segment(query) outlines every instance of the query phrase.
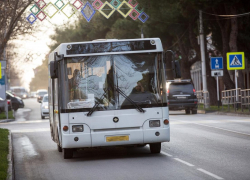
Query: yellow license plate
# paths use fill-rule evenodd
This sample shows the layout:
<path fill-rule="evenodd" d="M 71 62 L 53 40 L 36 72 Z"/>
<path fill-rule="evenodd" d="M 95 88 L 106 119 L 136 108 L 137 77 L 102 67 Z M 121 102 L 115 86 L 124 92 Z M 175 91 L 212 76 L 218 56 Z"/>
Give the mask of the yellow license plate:
<path fill-rule="evenodd" d="M 129 136 L 113 136 L 109 137 L 106 137 L 106 142 L 122 141 L 129 141 Z"/>

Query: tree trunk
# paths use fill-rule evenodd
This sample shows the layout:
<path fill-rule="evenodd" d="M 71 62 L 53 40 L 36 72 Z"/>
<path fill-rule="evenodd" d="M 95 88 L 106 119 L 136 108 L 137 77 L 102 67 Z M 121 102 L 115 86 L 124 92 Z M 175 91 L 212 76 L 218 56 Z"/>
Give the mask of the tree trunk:
<path fill-rule="evenodd" d="M 209 94 L 210 105 L 217 105 L 217 89 L 216 82 L 215 78 L 211 76 L 211 70 L 210 66 L 209 55 L 207 50 L 207 46 L 205 46 L 205 52 L 206 62 L 205 60 L 206 64 L 206 68 L 207 84 L 208 86 L 207 87 Z M 221 96 L 220 97 L 221 99 Z"/>
<path fill-rule="evenodd" d="M 191 63 L 190 61 L 189 63 L 188 51 L 189 50 L 185 49 L 185 45 L 181 42 L 180 41 L 178 37 L 177 36 L 178 41 L 178 45 L 182 55 L 182 59 L 180 61 L 181 71 L 181 75 L 182 79 L 191 79 L 190 68 L 192 64 Z"/>
<path fill-rule="evenodd" d="M 235 86 L 233 82 L 230 77 L 229 73 L 226 67 L 227 67 L 227 60 L 226 62 L 227 56 L 227 52 L 229 52 L 229 35 L 228 30 L 230 27 L 230 20 L 227 20 L 221 21 L 218 16 L 216 16 L 217 22 L 217 23 L 219 26 L 221 31 L 223 52 L 222 51 L 223 61 L 223 65 L 224 69 L 223 70 L 224 76 L 222 78 L 223 82 L 226 87 L 226 89 L 234 89 Z M 219 13 L 214 10 L 215 15 L 216 14 L 220 14 Z M 224 25 L 223 23 L 224 21 Z"/>
<path fill-rule="evenodd" d="M 238 32 L 238 23 L 237 18 L 232 18 L 231 21 L 231 29 L 229 45 L 231 53 L 232 52 L 238 52 L 237 42 Z M 238 76 L 239 74 L 237 81 L 238 79 L 238 88 L 244 89 L 245 88 L 244 83 L 244 79 L 242 70 L 238 70 Z M 229 14 L 237 14 L 237 11 L 235 6 L 232 6 L 229 8 L 231 13 Z"/>
<path fill-rule="evenodd" d="M 181 67 L 181 71 L 182 79 L 191 79 L 190 68 L 191 66 L 189 61 L 188 56 L 184 55 L 183 57 L 182 55 L 181 64 L 180 62 Z"/>

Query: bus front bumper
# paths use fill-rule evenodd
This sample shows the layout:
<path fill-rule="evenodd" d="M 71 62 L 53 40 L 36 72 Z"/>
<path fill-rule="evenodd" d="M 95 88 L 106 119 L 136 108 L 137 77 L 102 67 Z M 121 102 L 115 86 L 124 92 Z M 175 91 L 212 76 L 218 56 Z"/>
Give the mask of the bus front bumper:
<path fill-rule="evenodd" d="M 133 130 L 116 130 L 92 130 L 88 132 L 90 133 L 76 133 L 62 134 L 62 148 L 79 148 L 90 147 L 109 146 L 130 145 L 145 144 L 161 142 L 169 142 L 170 140 L 170 131 L 169 126 L 165 126 L 167 127 L 144 129 L 140 128 Z"/>

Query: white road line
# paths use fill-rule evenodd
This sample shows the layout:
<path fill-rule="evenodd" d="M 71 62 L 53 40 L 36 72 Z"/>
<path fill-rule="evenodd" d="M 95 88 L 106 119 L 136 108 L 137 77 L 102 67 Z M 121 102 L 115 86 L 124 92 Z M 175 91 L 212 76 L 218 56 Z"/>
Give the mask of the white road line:
<path fill-rule="evenodd" d="M 27 154 L 31 157 L 35 156 L 39 155 L 38 154 L 35 149 L 32 143 L 29 138 L 25 136 L 26 137 L 23 137 L 17 140 L 20 141 L 23 149 L 26 153 Z"/>
<path fill-rule="evenodd" d="M 15 130 L 11 130 L 12 133 L 17 133 L 32 132 L 46 132 L 51 130 L 48 128 L 41 128 L 39 129 L 29 129 Z"/>
<path fill-rule="evenodd" d="M 33 120 L 31 121 L 16 121 L 8 123 L 9 124 L 23 124 L 34 123 L 38 123 L 49 122 L 49 120 Z M 6 124 L 7 124 L 7 123 L 6 122 Z"/>
<path fill-rule="evenodd" d="M 161 154 L 163 154 L 167 156 L 171 157 L 173 156 L 165 152 L 161 151 Z"/>
<path fill-rule="evenodd" d="M 200 168 L 196 169 L 210 176 L 215 178 L 216 179 L 220 180 L 224 179 L 212 173 Z"/>
<path fill-rule="evenodd" d="M 245 135 L 250 136 L 250 134 L 239 132 L 226 129 L 212 126 L 201 124 L 197 123 L 187 122 L 190 124 L 194 124 L 198 125 L 212 128 L 221 130 L 230 132 L 242 135 Z"/>
<path fill-rule="evenodd" d="M 185 161 L 182 160 L 178 158 L 173 158 L 176 160 L 182 163 L 191 167 L 195 166 L 194 165 Z"/>

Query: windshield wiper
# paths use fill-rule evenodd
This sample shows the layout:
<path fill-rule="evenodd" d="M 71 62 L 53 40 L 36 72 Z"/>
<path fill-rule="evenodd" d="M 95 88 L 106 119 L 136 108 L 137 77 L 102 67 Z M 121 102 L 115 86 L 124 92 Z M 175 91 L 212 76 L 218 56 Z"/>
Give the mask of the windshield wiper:
<path fill-rule="evenodd" d="M 99 101 L 96 103 L 95 104 L 89 111 L 87 114 L 87 116 L 91 116 L 92 114 L 96 109 L 99 105 L 100 104 L 100 100 L 103 100 L 106 95 L 107 90 L 108 89 L 104 90 L 104 92 Z"/>
<path fill-rule="evenodd" d="M 143 113 L 146 111 L 144 110 L 132 100 L 131 101 L 131 97 L 130 99 L 119 87 L 116 87 L 115 90 L 119 93 L 127 100 L 133 105 L 135 106 L 137 110 Z"/>

